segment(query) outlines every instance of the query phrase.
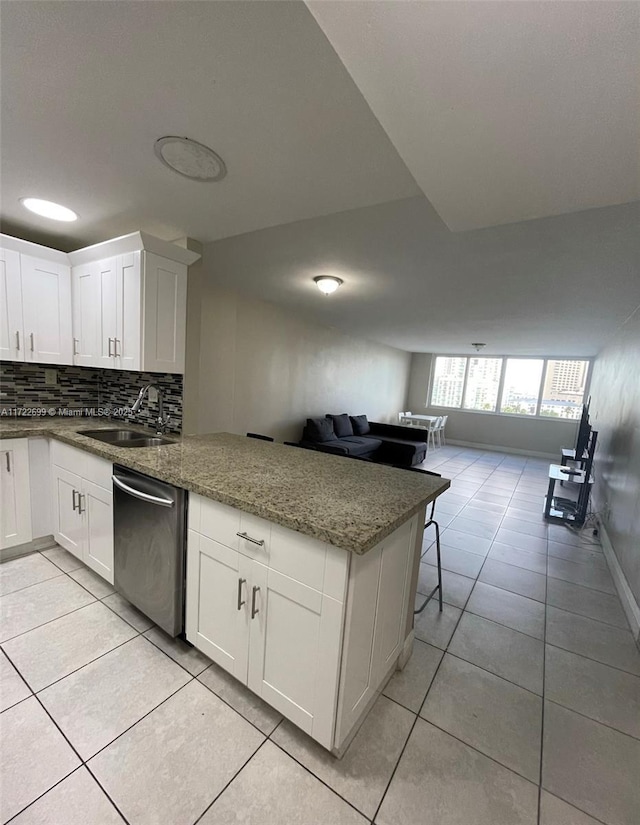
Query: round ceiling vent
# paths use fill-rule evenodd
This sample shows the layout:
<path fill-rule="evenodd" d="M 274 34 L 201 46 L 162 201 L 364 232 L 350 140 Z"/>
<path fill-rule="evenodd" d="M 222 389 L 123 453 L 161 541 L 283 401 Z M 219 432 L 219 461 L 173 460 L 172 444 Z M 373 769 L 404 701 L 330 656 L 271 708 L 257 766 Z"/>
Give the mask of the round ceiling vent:
<path fill-rule="evenodd" d="M 154 145 L 154 150 L 157 157 L 168 167 L 179 174 L 193 180 L 208 182 L 214 182 L 222 180 L 227 172 L 225 164 L 221 157 L 210 148 L 189 138 L 176 136 L 166 136 L 157 140 Z"/>

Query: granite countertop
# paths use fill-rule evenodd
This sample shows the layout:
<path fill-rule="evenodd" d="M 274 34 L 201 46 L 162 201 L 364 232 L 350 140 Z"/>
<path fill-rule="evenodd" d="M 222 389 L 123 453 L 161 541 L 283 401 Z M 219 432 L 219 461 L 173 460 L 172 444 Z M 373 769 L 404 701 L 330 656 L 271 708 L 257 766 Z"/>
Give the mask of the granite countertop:
<path fill-rule="evenodd" d="M 39 436 L 53 438 L 122 465 L 358 554 L 366 552 L 450 486 L 449 480 L 379 465 L 226 433 L 171 437 L 174 443 L 160 447 L 138 448 L 116 447 L 82 435 L 81 430 L 126 428 L 139 430 L 149 434 L 150 430 L 104 419 L 0 418 L 0 439 Z"/>

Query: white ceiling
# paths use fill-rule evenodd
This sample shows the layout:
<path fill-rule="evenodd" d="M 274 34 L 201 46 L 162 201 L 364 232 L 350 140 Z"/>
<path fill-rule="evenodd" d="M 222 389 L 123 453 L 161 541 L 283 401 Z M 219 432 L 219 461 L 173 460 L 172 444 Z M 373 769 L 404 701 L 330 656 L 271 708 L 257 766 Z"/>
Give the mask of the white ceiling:
<path fill-rule="evenodd" d="M 328 2 L 308 0 L 307 4 L 425 194 L 450 229 L 460 231 L 634 201 L 640 197 L 640 149 L 638 125 L 640 117 L 640 2 L 393 2 Z"/>
<path fill-rule="evenodd" d="M 141 229 L 168 240 L 187 235 L 203 242 L 263 227 L 414 195 L 420 190 L 304 4 L 283 2 L 19 2 L 2 4 L 1 56 L 2 82 L 2 216 L 9 225 L 46 232 L 52 223 L 30 216 L 17 201 L 27 194 L 63 203 L 81 214 L 79 223 L 59 227 L 69 245 L 89 243 Z M 154 140 L 166 134 L 187 136 L 213 147 L 226 161 L 229 176 L 219 184 L 188 181 L 165 168 L 153 154 Z"/>
<path fill-rule="evenodd" d="M 640 301 L 640 230 L 635 206 L 614 205 L 638 198 L 639 2 L 313 2 L 237 1 L 3 2 L 0 50 L 2 216 L 4 231 L 66 250 L 141 229 L 167 240 L 188 236 L 204 242 L 208 274 L 222 284 L 292 307 L 320 321 L 411 351 L 465 351 L 471 340 L 487 340 L 487 352 L 593 355 Z M 167 134 L 186 135 L 213 147 L 227 162 L 228 176 L 219 184 L 193 183 L 169 172 L 153 155 L 154 139 Z M 26 194 L 58 201 L 80 212 L 77 224 L 54 224 L 24 211 L 17 200 Z M 342 275 L 346 284 L 332 299 L 322 299 L 310 279 L 327 270 Z"/>
<path fill-rule="evenodd" d="M 623 205 L 462 233 L 450 233 L 426 199 L 417 197 L 268 229 L 208 244 L 204 249 L 204 267 L 217 284 L 293 308 L 313 320 L 413 352 L 471 353 L 471 341 L 487 342 L 484 354 L 593 356 L 640 303 L 640 204 Z M 333 296 L 323 297 L 311 279 L 318 274 L 335 274 L 345 282 Z"/>

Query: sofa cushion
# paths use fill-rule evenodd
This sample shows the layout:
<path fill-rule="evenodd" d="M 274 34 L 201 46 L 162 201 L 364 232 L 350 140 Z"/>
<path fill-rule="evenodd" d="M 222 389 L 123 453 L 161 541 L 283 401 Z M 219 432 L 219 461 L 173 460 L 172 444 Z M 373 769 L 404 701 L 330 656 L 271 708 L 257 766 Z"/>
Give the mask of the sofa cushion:
<path fill-rule="evenodd" d="M 358 415 L 356 416 L 350 416 L 350 420 L 353 428 L 353 433 L 356 435 L 365 435 L 370 432 L 370 428 L 368 420 L 366 415 Z"/>
<path fill-rule="evenodd" d="M 339 439 L 339 444 L 346 449 L 348 454 L 359 456 L 365 454 L 372 453 L 380 447 L 381 441 L 378 439 L 355 435 Z"/>
<path fill-rule="evenodd" d="M 427 444 L 423 442 L 411 441 L 385 436 L 373 437 L 369 436 L 362 437 L 378 441 L 380 446 L 376 454 L 376 460 L 386 463 L 393 464 L 398 464 L 406 466 L 413 466 L 421 462 L 426 458 L 427 450 Z"/>
<path fill-rule="evenodd" d="M 334 431 L 332 419 L 326 418 L 308 418 L 306 423 L 305 438 L 313 442 L 317 442 L 321 443 L 330 441 L 336 439 L 336 434 Z"/>
<path fill-rule="evenodd" d="M 354 435 L 354 431 L 348 413 L 343 413 L 345 414 L 335 415 L 330 414 L 326 417 L 333 422 L 333 429 L 337 438 L 341 438 Z"/>

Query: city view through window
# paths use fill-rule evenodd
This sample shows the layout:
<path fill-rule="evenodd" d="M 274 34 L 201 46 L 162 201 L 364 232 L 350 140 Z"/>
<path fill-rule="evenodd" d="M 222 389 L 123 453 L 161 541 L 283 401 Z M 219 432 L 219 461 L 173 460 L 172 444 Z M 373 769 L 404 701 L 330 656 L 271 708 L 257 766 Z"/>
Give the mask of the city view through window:
<path fill-rule="evenodd" d="M 551 417 L 575 420 L 580 418 L 587 382 L 589 362 L 575 359 L 558 359 L 463 357 L 436 356 L 430 402 L 434 406 L 518 415 Z"/>

